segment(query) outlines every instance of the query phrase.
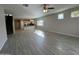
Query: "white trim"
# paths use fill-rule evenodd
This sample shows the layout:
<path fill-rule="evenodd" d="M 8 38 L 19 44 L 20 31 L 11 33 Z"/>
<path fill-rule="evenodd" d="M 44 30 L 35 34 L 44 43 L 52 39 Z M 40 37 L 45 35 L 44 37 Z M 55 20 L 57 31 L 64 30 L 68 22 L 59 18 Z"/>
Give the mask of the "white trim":
<path fill-rule="evenodd" d="M 0 46 L 0 51 L 1 51 L 3 47 L 7 40 L 7 38 L 3 43 L 1 47 Z"/>
<path fill-rule="evenodd" d="M 79 39 L 79 35 L 70 34 L 58 32 L 53 31 L 49 31 L 51 32 L 61 34 L 74 37 L 78 37 Z"/>
<path fill-rule="evenodd" d="M 39 29 L 41 30 L 54 33 L 61 34 L 69 36 L 75 37 L 79 38 L 79 35 L 70 34 L 64 33 L 53 31 L 48 31 L 43 29 Z"/>

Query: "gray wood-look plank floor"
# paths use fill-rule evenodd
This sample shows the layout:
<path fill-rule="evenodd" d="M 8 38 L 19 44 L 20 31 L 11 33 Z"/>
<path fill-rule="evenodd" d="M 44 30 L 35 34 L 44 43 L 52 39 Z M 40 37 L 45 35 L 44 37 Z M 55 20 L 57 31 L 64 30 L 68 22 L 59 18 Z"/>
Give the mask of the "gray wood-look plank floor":
<path fill-rule="evenodd" d="M 67 36 L 59 34 L 48 32 L 46 32 L 38 30 L 33 31 L 25 30 L 27 31 L 15 32 L 17 33 L 13 35 L 9 35 L 8 38 L 8 39 L 4 46 L 0 52 L 0 54 L 15 55 L 78 55 L 79 53 L 79 38 Z"/>

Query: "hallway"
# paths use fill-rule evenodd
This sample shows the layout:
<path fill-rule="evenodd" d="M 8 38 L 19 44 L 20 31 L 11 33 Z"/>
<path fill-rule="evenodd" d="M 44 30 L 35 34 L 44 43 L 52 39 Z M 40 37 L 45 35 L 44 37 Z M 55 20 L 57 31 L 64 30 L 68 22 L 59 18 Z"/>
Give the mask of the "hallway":
<path fill-rule="evenodd" d="M 26 31 L 16 32 L 15 35 L 9 35 L 8 38 L 9 38 L 3 48 L 1 52 L 0 53 L 0 54 L 4 54 L 3 55 L 5 54 L 14 55 L 69 55 L 73 54 L 71 55 L 78 54 L 79 54 L 79 38 L 72 37 L 58 34 L 49 32 L 46 32 L 38 30 L 32 31 L 28 30 Z"/>

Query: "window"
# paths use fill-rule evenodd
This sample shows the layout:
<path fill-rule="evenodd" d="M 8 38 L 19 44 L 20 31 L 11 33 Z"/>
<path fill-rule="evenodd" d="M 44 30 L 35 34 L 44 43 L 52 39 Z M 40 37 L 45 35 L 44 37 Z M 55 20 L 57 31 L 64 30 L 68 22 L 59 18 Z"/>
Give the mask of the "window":
<path fill-rule="evenodd" d="M 79 10 L 71 12 L 71 17 L 79 17 Z"/>
<path fill-rule="evenodd" d="M 60 13 L 59 15 L 58 13 L 58 19 L 60 20 L 64 19 L 64 13 Z"/>
<path fill-rule="evenodd" d="M 38 26 L 43 26 L 44 21 L 42 20 L 38 20 L 37 23 Z"/>

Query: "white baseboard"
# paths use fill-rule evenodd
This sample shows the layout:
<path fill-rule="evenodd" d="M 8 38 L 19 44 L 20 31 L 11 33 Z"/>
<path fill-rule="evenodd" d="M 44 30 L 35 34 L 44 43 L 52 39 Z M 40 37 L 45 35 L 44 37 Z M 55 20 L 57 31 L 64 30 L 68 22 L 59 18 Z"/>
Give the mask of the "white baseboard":
<path fill-rule="evenodd" d="M 61 34 L 68 36 L 77 37 L 79 38 L 79 35 L 70 34 L 68 33 L 64 33 L 53 31 L 48 31 L 43 29 L 39 29 L 41 30 L 54 33 Z"/>
<path fill-rule="evenodd" d="M 0 46 L 0 51 L 1 51 L 3 47 L 7 40 L 7 38 L 3 43 L 1 47 Z"/>
<path fill-rule="evenodd" d="M 79 35 L 70 34 L 58 32 L 53 31 L 49 31 L 51 32 L 61 34 L 74 37 L 78 37 L 79 39 Z"/>

